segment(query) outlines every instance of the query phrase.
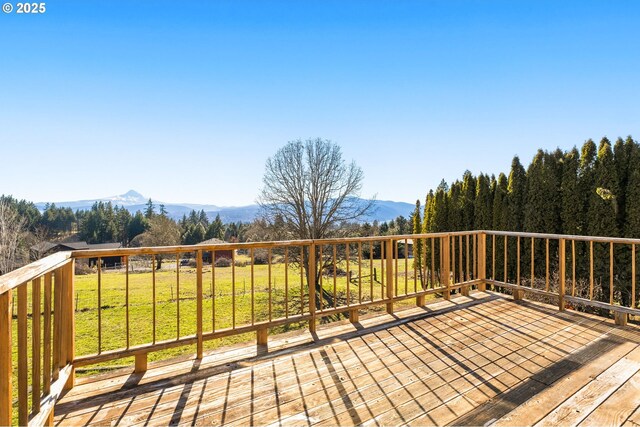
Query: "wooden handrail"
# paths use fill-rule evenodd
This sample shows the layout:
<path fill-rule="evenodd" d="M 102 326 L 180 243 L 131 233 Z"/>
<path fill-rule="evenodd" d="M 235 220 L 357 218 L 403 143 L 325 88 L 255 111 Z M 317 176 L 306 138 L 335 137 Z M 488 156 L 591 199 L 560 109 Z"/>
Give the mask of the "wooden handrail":
<path fill-rule="evenodd" d="M 35 279 L 55 270 L 70 262 L 73 254 L 69 251 L 56 253 L 31 263 L 1 276 L 0 277 L 0 294 L 4 293 L 9 290 L 13 289 L 22 284 Z"/>

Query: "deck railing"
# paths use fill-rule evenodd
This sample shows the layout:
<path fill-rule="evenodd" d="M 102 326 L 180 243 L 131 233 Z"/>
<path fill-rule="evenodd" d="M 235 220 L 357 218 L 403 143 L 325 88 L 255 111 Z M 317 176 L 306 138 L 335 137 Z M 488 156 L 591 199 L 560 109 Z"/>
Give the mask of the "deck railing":
<path fill-rule="evenodd" d="M 636 305 L 636 247 L 640 240 L 488 231 L 461 232 L 355 238 L 78 251 L 55 254 L 0 277 L 0 424 L 52 424 L 54 404 L 63 389 L 73 387 L 75 368 L 132 357 L 137 373 L 147 370 L 147 354 L 195 344 L 196 358 L 202 358 L 206 341 L 255 332 L 258 347 L 265 351 L 269 332 L 306 323 L 313 334 L 318 322 L 346 316 L 357 323 L 360 311 L 377 306 L 392 314 L 397 304 L 415 299 L 415 304 L 423 306 L 427 295 L 438 294 L 447 300 L 456 290 L 467 296 L 472 287 L 484 292 L 487 285 L 496 290 L 509 289 L 515 299 L 523 299 L 525 291 L 557 300 L 559 310 L 582 306 L 615 313 L 617 323 L 625 323 L 628 314 L 640 315 Z M 104 261 L 118 259 L 121 270 L 103 268 Z M 85 267 L 83 276 L 75 273 L 75 264 L 95 265 L 95 270 Z M 17 292 L 17 323 L 12 299 Z M 623 265 L 615 265 L 615 260 L 624 260 Z"/>

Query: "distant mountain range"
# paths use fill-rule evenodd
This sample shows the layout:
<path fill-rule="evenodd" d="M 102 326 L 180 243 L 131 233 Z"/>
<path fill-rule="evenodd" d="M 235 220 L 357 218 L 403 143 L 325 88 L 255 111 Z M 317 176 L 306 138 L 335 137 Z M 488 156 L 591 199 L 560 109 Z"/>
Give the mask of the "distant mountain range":
<path fill-rule="evenodd" d="M 169 216 L 175 219 L 180 219 L 183 215 L 187 215 L 193 210 L 199 211 L 203 209 L 211 220 L 219 214 L 223 222 L 251 222 L 259 213 L 260 208 L 257 204 L 235 207 L 226 207 L 208 204 L 167 203 L 152 199 L 157 211 L 160 204 L 163 204 Z M 149 198 L 142 195 L 134 190 L 130 190 L 124 194 L 96 199 L 73 201 L 55 202 L 56 207 L 68 207 L 74 210 L 88 210 L 96 202 L 101 201 L 124 207 L 132 213 L 145 210 Z M 404 202 L 385 201 L 375 200 L 373 213 L 365 221 L 388 221 L 402 215 L 408 219 L 415 206 Z M 48 203 L 40 202 L 35 205 L 42 211 Z"/>

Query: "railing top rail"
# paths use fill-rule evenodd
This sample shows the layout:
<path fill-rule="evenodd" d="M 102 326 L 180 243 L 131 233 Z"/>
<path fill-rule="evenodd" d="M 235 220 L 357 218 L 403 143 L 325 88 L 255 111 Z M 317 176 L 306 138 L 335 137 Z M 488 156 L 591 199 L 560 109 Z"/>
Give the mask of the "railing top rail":
<path fill-rule="evenodd" d="M 235 243 L 224 243 L 205 245 L 185 245 L 131 248 L 107 249 L 77 250 L 72 252 L 72 257 L 77 258 L 87 258 L 117 256 L 126 256 L 145 255 L 164 254 L 187 253 L 200 250 L 205 251 L 231 250 L 238 249 L 265 248 L 296 246 L 294 247 L 307 246 L 314 244 L 325 245 L 387 240 L 391 239 L 396 240 L 413 239 L 465 235 L 477 233 L 476 231 L 460 231 L 456 232 L 449 232 L 379 236 L 355 237 L 336 238 L 276 241 L 251 242 Z"/>
<path fill-rule="evenodd" d="M 206 245 L 188 245 L 153 247 L 83 250 L 68 252 L 60 252 L 37 261 L 0 277 L 0 294 L 21 284 L 54 270 L 72 258 L 84 258 L 118 256 L 127 256 L 193 252 L 198 250 L 209 251 L 260 248 L 291 247 L 308 246 L 312 244 L 318 244 L 322 245 L 380 241 L 390 239 L 400 241 L 407 239 L 417 239 L 467 235 L 481 233 L 498 236 L 543 238 L 554 239 L 562 239 L 595 242 L 625 244 L 640 244 L 640 239 L 613 237 L 571 235 L 487 230 L 470 230 L 465 231 L 379 236 L 356 237 L 278 241 L 231 243 L 226 243 Z"/>
<path fill-rule="evenodd" d="M 22 284 L 37 278 L 45 274 L 53 271 L 71 261 L 73 254 L 69 251 L 56 253 L 31 263 L 8 273 L 4 275 L 0 276 L 0 295 Z"/>
<path fill-rule="evenodd" d="M 480 232 L 490 235 L 502 236 L 521 237 L 546 238 L 551 239 L 560 239 L 598 242 L 607 243 L 630 244 L 640 244 L 640 239 L 615 237 L 595 236 L 574 235 L 554 234 L 523 232 L 496 231 L 492 230 L 480 230 Z"/>

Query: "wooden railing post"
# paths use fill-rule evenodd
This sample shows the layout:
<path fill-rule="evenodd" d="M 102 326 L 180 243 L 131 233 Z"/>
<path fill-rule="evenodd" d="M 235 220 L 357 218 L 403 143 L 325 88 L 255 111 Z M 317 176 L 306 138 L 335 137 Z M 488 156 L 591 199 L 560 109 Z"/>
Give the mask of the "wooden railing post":
<path fill-rule="evenodd" d="M 566 242 L 564 238 L 559 238 L 559 278 L 558 303 L 560 311 L 564 311 L 565 307 L 564 300 L 565 295 L 566 275 Z"/>
<path fill-rule="evenodd" d="M 308 266 L 308 270 L 309 302 L 309 309 L 311 318 L 309 321 L 309 329 L 311 333 L 316 333 L 316 247 L 314 242 L 309 247 Z"/>
<path fill-rule="evenodd" d="M 385 267 L 386 279 L 386 292 L 388 301 L 386 305 L 386 310 L 388 314 L 393 314 L 394 310 L 394 305 L 393 301 L 394 295 L 394 288 L 393 284 L 394 280 L 393 261 L 394 254 L 393 253 L 393 239 L 388 239 L 385 243 L 386 266 Z"/>
<path fill-rule="evenodd" d="M 66 358 L 63 364 L 72 364 L 75 357 L 75 320 L 74 297 L 74 271 L 75 261 L 72 259 L 64 268 L 64 302 L 65 324 L 66 328 L 64 332 L 65 336 L 66 352 L 65 350 Z M 66 390 L 73 388 L 75 381 L 75 368 L 72 367 L 70 374 L 64 388 Z"/>
<path fill-rule="evenodd" d="M 442 260 L 440 268 L 441 270 L 441 280 L 444 282 L 440 284 L 446 287 L 443 293 L 443 298 L 449 301 L 451 292 L 450 287 L 450 236 L 441 237 L 441 260 Z"/>
<path fill-rule="evenodd" d="M 481 281 L 478 285 L 478 291 L 486 291 L 486 237 L 486 233 L 481 232 L 478 237 L 479 244 L 478 247 L 479 253 L 477 258 L 478 262 L 478 279 Z"/>
<path fill-rule="evenodd" d="M 203 359 L 203 281 L 202 250 L 196 251 L 197 285 L 197 359 Z"/>
<path fill-rule="evenodd" d="M 12 291 L 8 290 L 0 295 L 0 425 L 7 426 L 12 424 L 12 316 L 11 307 Z"/>

